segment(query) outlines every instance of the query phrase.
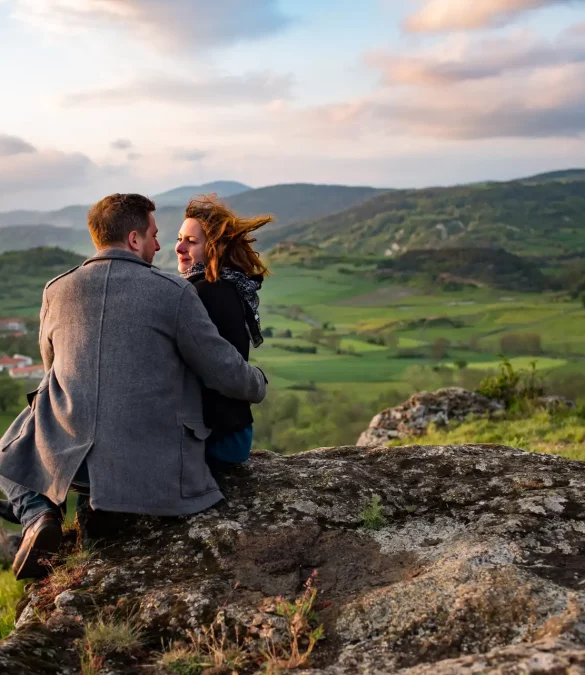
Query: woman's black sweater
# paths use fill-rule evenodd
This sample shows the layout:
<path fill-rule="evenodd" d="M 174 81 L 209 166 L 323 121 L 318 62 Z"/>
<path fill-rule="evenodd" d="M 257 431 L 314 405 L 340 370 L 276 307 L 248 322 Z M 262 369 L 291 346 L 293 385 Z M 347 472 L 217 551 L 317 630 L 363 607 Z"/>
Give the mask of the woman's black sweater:
<path fill-rule="evenodd" d="M 212 321 L 216 326 L 220 335 L 234 346 L 247 362 L 249 358 L 250 340 L 245 322 L 244 308 L 234 284 L 223 279 L 212 282 L 205 280 L 204 275 L 199 275 L 190 280 L 195 287 Z M 254 422 L 249 402 L 226 397 L 214 390 L 203 387 L 202 391 L 203 413 L 205 425 L 213 430 L 215 435 L 221 436 L 243 430 Z"/>

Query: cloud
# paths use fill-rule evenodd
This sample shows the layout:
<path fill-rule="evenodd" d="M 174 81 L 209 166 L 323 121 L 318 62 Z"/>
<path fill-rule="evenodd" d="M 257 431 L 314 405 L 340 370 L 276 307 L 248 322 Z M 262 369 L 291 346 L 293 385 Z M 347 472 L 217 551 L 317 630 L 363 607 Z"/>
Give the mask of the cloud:
<path fill-rule="evenodd" d="M 199 51 L 244 40 L 253 40 L 285 29 L 292 21 L 280 10 L 278 0 L 34 0 L 15 0 L 14 16 L 41 29 L 76 34 L 85 29 L 91 31 L 100 26 L 123 30 L 132 38 L 144 41 L 163 50 Z"/>
<path fill-rule="evenodd" d="M 522 13 L 542 8 L 565 4 L 581 4 L 584 0 L 426 0 L 420 10 L 409 17 L 405 23 L 406 30 L 413 32 L 434 33 L 461 30 L 479 29 L 506 24 Z"/>
<path fill-rule="evenodd" d="M 179 150 L 174 153 L 172 158 L 180 161 L 193 162 L 198 162 L 202 160 L 207 157 L 208 153 L 203 151 L 197 150 Z"/>
<path fill-rule="evenodd" d="M 130 152 L 128 153 L 127 154 L 127 160 L 130 161 L 135 161 L 142 158 L 144 156 L 140 153 L 136 152 Z"/>
<path fill-rule="evenodd" d="M 66 153 L 51 149 L 16 154 L 0 156 L 0 198 L 16 193 L 31 190 L 44 190 L 61 189 L 65 186 L 71 187 L 83 185 L 110 175 L 120 169 L 98 166 L 88 157 L 80 153 Z"/>
<path fill-rule="evenodd" d="M 70 94 L 61 99 L 61 104 L 68 108 L 86 106 L 127 105 L 147 101 L 176 104 L 188 106 L 198 105 L 203 106 L 228 106 L 241 103 L 258 104 L 289 97 L 293 79 L 288 75 L 275 75 L 267 73 L 253 73 L 241 76 L 219 76 L 205 80 L 183 79 L 156 75 L 107 88 L 90 90 Z"/>
<path fill-rule="evenodd" d="M 131 141 L 127 139 L 118 139 L 111 142 L 110 147 L 117 150 L 127 150 L 133 147 L 133 145 Z"/>
<path fill-rule="evenodd" d="M 0 158 L 21 154 L 35 153 L 36 149 L 29 143 L 18 137 L 8 135 L 4 134 L 0 134 Z"/>
<path fill-rule="evenodd" d="M 366 54 L 366 64 L 382 71 L 385 84 L 428 85 L 445 85 L 472 80 L 479 80 L 496 77 L 515 71 L 531 71 L 565 64 L 585 62 L 585 43 L 581 40 L 574 39 L 573 28 L 566 32 L 556 41 L 537 39 L 524 33 L 511 35 L 503 38 L 485 40 L 478 42 L 462 39 L 452 40 L 428 51 L 412 55 L 389 54 L 381 51 Z"/>
<path fill-rule="evenodd" d="M 537 72 L 528 77 L 523 74 L 513 74 L 491 80 L 465 82 L 453 85 L 446 92 L 434 87 L 409 89 L 398 97 L 393 90 L 360 100 L 306 110 L 299 116 L 298 127 L 315 136 L 361 137 L 366 136 L 400 136 L 458 140 L 506 138 L 549 138 L 574 137 L 585 134 L 585 64 L 572 64 Z"/>

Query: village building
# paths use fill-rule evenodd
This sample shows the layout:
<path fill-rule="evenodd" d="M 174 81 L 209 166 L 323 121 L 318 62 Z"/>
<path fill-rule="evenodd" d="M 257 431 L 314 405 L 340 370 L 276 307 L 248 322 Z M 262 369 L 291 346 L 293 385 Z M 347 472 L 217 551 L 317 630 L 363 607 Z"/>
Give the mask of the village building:
<path fill-rule="evenodd" d="M 14 354 L 12 357 L 8 356 L 4 356 L 0 357 L 0 372 L 6 371 L 10 372 L 12 369 L 17 368 L 29 367 L 33 364 L 33 360 L 29 357 L 24 355 Z"/>
<path fill-rule="evenodd" d="M 15 367 L 8 371 L 11 378 L 15 379 L 38 380 L 42 380 L 45 374 L 45 370 L 42 364 L 35 365 L 30 365 L 22 367 Z"/>
<path fill-rule="evenodd" d="M 14 318 L 9 318 L 5 319 L 0 319 L 0 334 L 24 334 L 27 332 L 25 323 L 23 320 Z"/>

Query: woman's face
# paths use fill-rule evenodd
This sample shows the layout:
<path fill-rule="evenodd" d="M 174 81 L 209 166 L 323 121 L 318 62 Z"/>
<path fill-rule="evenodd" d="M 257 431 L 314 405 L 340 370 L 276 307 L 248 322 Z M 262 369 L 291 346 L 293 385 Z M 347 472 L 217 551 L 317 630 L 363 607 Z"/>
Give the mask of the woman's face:
<path fill-rule="evenodd" d="M 194 218 L 187 218 L 183 223 L 179 232 L 175 249 L 178 259 L 178 269 L 180 273 L 184 272 L 197 263 L 206 263 L 205 253 L 206 237 L 200 221 Z"/>

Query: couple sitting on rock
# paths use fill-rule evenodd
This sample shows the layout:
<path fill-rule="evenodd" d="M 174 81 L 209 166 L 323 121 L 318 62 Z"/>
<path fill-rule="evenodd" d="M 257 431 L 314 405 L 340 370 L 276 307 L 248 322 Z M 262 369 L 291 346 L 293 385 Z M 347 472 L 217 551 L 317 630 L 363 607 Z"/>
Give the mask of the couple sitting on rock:
<path fill-rule="evenodd" d="M 247 364 L 250 340 L 257 347 L 261 342 L 257 292 L 267 271 L 251 244 L 250 233 L 272 218 L 242 219 L 211 197 L 189 202 L 176 246 L 180 276 L 160 271 L 151 264 L 159 247 L 153 202 L 138 194 L 114 194 L 98 202 L 89 212 L 88 225 L 97 253 L 80 266 L 49 282 L 44 291 L 40 320 L 40 348 L 46 374 L 37 391 L 29 395 L 29 407 L 21 413 L 0 440 L 0 488 L 6 496 L 0 516 L 23 525 L 23 538 L 12 568 L 18 578 L 43 576 L 47 557 L 59 550 L 63 506 L 70 488 L 89 495 L 90 506 L 97 510 L 168 516 L 197 513 L 223 499 L 209 466 L 246 461 L 250 452 L 252 432 L 251 402 L 259 403 L 265 396 L 267 380 L 261 370 Z"/>

